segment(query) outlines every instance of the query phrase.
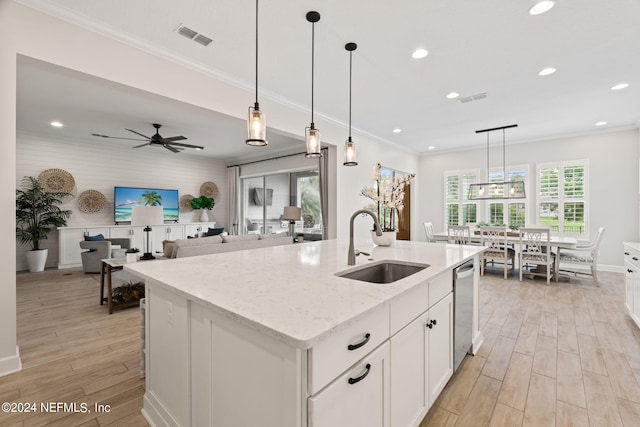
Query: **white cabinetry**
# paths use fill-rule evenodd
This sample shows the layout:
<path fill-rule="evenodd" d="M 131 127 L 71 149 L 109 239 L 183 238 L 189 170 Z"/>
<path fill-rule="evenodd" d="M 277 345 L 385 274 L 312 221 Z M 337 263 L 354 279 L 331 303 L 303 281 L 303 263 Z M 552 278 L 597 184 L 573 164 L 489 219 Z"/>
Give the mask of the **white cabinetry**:
<path fill-rule="evenodd" d="M 83 240 L 85 235 L 94 235 L 103 234 L 105 238 L 130 238 L 131 242 L 130 246 L 143 250 L 146 238 L 143 227 L 134 227 L 127 225 L 112 226 L 63 227 L 58 228 L 59 236 L 59 251 L 58 268 L 61 269 L 81 266 L 81 250 L 78 243 Z M 152 227 L 151 243 L 153 252 L 162 252 L 162 240 L 174 240 L 184 238 L 188 235 L 195 235 L 198 229 L 205 231 L 210 227 L 214 228 L 215 222 L 208 223 L 170 224 Z"/>
<path fill-rule="evenodd" d="M 361 426 L 374 427 L 389 427 L 389 382 L 390 378 L 389 359 L 389 344 L 386 343 L 367 356 L 335 381 L 316 395 L 309 398 L 308 406 L 309 416 L 309 426 L 316 427 Z"/>
<path fill-rule="evenodd" d="M 58 268 L 65 268 L 65 266 L 77 266 L 81 265 L 81 250 L 78 243 L 83 240 L 85 235 L 95 235 L 102 234 L 107 238 L 109 235 L 109 229 L 104 227 L 79 228 L 59 229 L 59 255 Z"/>
<path fill-rule="evenodd" d="M 449 293 L 443 298 L 390 339 L 391 363 L 391 427 L 418 426 L 426 413 L 449 380 L 453 372 L 453 296 L 449 283 Z M 442 279 L 429 284 L 429 293 L 437 293 L 436 286 L 442 283 Z"/>
<path fill-rule="evenodd" d="M 625 279 L 625 304 L 631 317 L 640 328 L 640 243 L 624 243 L 624 257 Z"/>

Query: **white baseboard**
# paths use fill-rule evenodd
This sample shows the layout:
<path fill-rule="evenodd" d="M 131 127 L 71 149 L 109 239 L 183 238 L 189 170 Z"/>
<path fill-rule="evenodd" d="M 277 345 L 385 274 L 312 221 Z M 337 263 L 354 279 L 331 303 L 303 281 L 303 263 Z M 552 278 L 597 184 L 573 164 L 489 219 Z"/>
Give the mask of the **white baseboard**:
<path fill-rule="evenodd" d="M 15 354 L 0 359 L 0 377 L 14 373 L 20 371 L 22 368 L 19 350 L 19 346 L 16 346 L 16 350 Z"/>

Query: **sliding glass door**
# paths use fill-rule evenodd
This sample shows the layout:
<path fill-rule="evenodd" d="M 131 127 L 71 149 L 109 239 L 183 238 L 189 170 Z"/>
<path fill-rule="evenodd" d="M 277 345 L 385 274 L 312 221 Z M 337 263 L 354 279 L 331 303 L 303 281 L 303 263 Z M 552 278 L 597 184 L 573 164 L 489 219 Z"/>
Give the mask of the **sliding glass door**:
<path fill-rule="evenodd" d="M 285 233 L 289 231 L 289 222 L 282 218 L 285 206 L 297 206 L 301 208 L 301 219 L 296 221 L 294 229 L 295 235 L 302 235 L 305 240 L 322 240 L 322 221 L 319 192 L 319 180 L 317 170 L 301 172 L 287 172 L 241 179 L 241 209 L 242 225 L 239 229 L 240 234 L 262 234 Z"/>

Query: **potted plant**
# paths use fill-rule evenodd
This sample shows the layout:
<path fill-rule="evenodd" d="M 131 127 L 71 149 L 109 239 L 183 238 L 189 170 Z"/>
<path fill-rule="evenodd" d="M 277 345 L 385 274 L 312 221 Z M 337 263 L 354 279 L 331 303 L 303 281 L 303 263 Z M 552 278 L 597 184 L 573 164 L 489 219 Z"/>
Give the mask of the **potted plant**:
<path fill-rule="evenodd" d="M 35 177 L 25 177 L 22 181 L 22 188 L 16 190 L 16 236 L 21 243 L 30 245 L 31 249 L 26 252 L 27 263 L 30 272 L 43 272 L 49 250 L 41 248 L 41 241 L 48 238 L 48 234 L 52 227 L 61 227 L 67 224 L 66 220 L 71 214 L 71 210 L 62 210 L 58 205 L 62 203 L 64 198 L 69 193 L 58 193 L 46 192 Z"/>
<path fill-rule="evenodd" d="M 375 164 L 373 177 L 377 184 L 373 187 L 365 187 L 360 191 L 362 195 L 374 201 L 375 205 L 368 207 L 378 219 L 384 236 L 376 236 L 375 224 L 372 233 L 372 237 L 375 244 L 382 246 L 389 246 L 393 244 L 397 230 L 396 227 L 396 213 L 404 208 L 404 188 L 415 176 L 415 174 L 406 174 L 408 175 L 396 174 L 392 181 L 382 179 L 381 172 L 382 167 L 380 163 Z"/>
<path fill-rule="evenodd" d="M 137 260 L 137 254 L 140 252 L 138 248 L 133 247 L 126 250 L 125 254 L 126 258 L 126 262 L 136 262 Z"/>
<path fill-rule="evenodd" d="M 209 218 L 206 212 L 207 210 L 211 210 L 215 204 L 214 199 L 206 196 L 202 194 L 200 197 L 194 198 L 190 201 L 190 204 L 193 209 L 200 209 L 201 211 L 200 222 L 208 222 Z"/>

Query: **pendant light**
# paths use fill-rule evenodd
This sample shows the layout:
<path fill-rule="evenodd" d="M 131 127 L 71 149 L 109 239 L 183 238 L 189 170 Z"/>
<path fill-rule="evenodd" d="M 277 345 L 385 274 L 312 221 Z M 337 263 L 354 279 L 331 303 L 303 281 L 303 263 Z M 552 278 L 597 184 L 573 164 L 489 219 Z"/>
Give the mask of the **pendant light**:
<path fill-rule="evenodd" d="M 356 166 L 358 165 L 356 157 L 356 149 L 355 144 L 352 140 L 351 131 L 351 116 L 352 94 L 352 54 L 357 48 L 357 44 L 352 42 L 345 44 L 345 48 L 349 53 L 349 134 L 348 138 L 345 143 L 344 152 L 344 161 L 343 165 L 348 166 Z"/>
<path fill-rule="evenodd" d="M 255 95 L 255 103 L 253 107 L 249 107 L 248 128 L 248 139 L 246 140 L 246 144 L 252 146 L 265 146 L 269 143 L 266 140 L 266 117 L 259 107 L 258 98 L 258 0 L 256 0 L 255 35 L 256 33 L 255 42 L 256 46 L 255 55 L 256 80 Z"/>
<path fill-rule="evenodd" d="M 314 105 L 314 53 L 315 23 L 320 20 L 320 14 L 315 11 L 311 11 L 306 14 L 307 21 L 312 23 L 312 47 L 311 78 L 311 121 L 310 126 L 305 128 L 306 158 L 314 158 L 321 157 L 321 144 L 320 131 L 316 129 L 313 121 Z"/>
<path fill-rule="evenodd" d="M 507 181 L 505 147 L 505 129 L 517 127 L 516 124 L 488 129 L 478 130 L 475 133 L 487 133 L 487 181 L 489 174 L 489 133 L 496 130 L 502 130 L 503 160 L 503 182 L 490 182 L 470 184 L 467 199 L 470 200 L 488 200 L 511 199 L 521 199 L 526 198 L 524 183 L 523 181 Z"/>

